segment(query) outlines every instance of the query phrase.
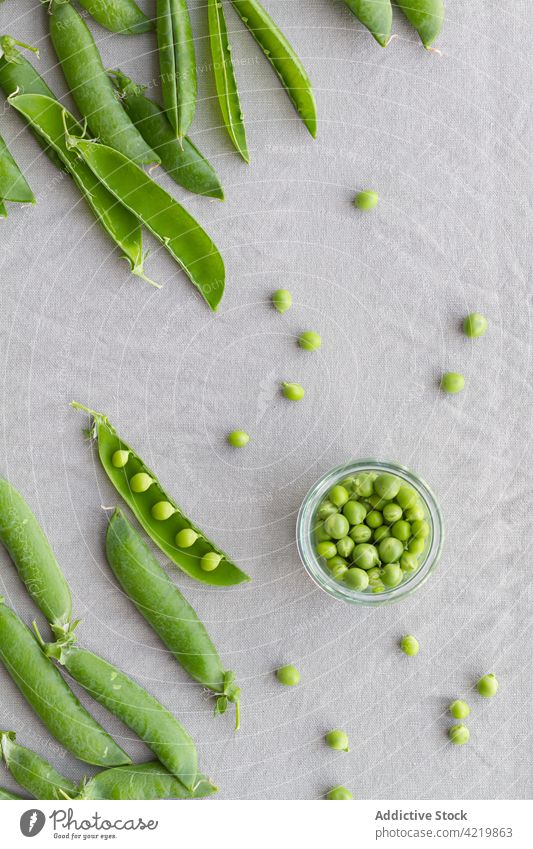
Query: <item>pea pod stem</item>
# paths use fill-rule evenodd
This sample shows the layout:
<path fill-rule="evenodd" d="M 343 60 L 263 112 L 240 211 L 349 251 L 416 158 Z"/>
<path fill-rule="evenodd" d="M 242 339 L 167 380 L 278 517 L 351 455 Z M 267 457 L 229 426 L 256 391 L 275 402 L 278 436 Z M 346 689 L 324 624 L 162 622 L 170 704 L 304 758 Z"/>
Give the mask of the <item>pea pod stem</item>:
<path fill-rule="evenodd" d="M 186 0 L 156 0 L 156 25 L 160 70 L 161 88 L 166 115 L 175 132 L 175 136 L 180 140 L 184 138 L 193 120 L 196 108 L 197 86 L 196 65 L 193 36 Z"/>

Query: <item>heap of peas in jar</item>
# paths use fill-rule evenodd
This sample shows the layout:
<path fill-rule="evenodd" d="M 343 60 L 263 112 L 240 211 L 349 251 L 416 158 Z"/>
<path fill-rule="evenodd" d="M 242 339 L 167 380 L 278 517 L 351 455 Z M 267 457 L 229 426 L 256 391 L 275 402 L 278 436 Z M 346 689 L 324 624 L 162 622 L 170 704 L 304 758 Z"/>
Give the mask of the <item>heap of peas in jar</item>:
<path fill-rule="evenodd" d="M 412 576 L 422 565 L 431 534 L 427 507 L 417 492 L 401 478 L 393 474 L 365 471 L 354 476 L 348 477 L 333 486 L 318 506 L 314 535 L 315 551 L 334 578 L 354 590 L 378 593 L 394 588 Z"/>

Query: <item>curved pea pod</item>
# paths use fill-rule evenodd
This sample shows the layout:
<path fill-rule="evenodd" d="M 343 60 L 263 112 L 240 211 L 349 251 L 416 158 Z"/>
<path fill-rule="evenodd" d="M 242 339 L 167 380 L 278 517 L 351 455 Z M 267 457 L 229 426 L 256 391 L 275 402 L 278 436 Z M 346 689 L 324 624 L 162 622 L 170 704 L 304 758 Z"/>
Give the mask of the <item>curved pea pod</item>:
<path fill-rule="evenodd" d="M 167 117 L 178 139 L 183 138 L 191 125 L 196 109 L 197 86 L 196 65 L 193 35 L 186 0 L 156 0 L 156 25 L 162 95 Z"/>
<path fill-rule="evenodd" d="M 130 759 L 84 708 L 54 666 L 45 656 L 39 644 L 31 632 L 2 599 L 0 603 L 0 660 L 24 697 L 50 732 L 60 743 L 80 760 L 100 766 L 116 766 L 129 763 Z"/>
<path fill-rule="evenodd" d="M 159 158 L 148 146 L 117 100 L 113 87 L 108 77 L 92 35 L 83 19 L 67 0 L 51 0 L 49 20 L 51 39 L 72 96 L 93 134 L 103 142 L 119 150 L 129 159 L 140 164 L 159 163 Z"/>
<path fill-rule="evenodd" d="M 370 32 L 378 43 L 383 47 L 387 46 L 390 37 L 392 25 L 392 6 L 390 0 L 344 0 L 349 9 Z"/>
<path fill-rule="evenodd" d="M 53 800 L 76 797 L 80 789 L 69 779 L 57 772 L 51 764 L 36 753 L 16 743 L 16 733 L 8 731 L 0 731 L 0 743 L 1 751 L 7 767 L 14 779 L 35 798 L 45 800 Z"/>
<path fill-rule="evenodd" d="M 16 794 L 6 789 L 7 788 L 0 787 L 0 800 L 24 800 L 24 797 Z"/>
<path fill-rule="evenodd" d="M 222 187 L 214 169 L 188 137 L 184 137 L 181 142 L 176 139 L 175 133 L 163 111 L 155 102 L 143 95 L 144 87 L 137 85 L 117 69 L 116 71 L 109 72 L 120 95 L 124 109 L 150 146 L 159 156 L 163 167 L 174 181 L 191 192 L 223 200 L 224 196 Z"/>
<path fill-rule="evenodd" d="M 30 124 L 57 154 L 78 186 L 97 219 L 104 229 L 123 252 L 123 258 L 128 261 L 132 273 L 154 285 L 158 285 L 145 276 L 143 265 L 144 259 L 141 227 L 136 217 L 118 201 L 98 180 L 93 173 L 67 145 L 65 138 L 66 126 L 71 133 L 81 133 L 82 129 L 71 114 L 55 99 L 36 94 L 26 94 L 9 97 L 9 102 Z"/>
<path fill-rule="evenodd" d="M 67 143 L 71 148 L 79 153 L 101 183 L 154 234 L 178 263 L 212 309 L 216 310 L 224 292 L 225 271 L 223 260 L 211 239 L 191 215 L 141 169 L 136 164 L 114 149 L 96 142 L 82 140 L 75 136 L 68 136 Z"/>
<path fill-rule="evenodd" d="M 441 31 L 444 22 L 445 10 L 443 0 L 396 0 L 397 4 L 407 19 L 418 33 L 425 48 L 429 49 Z"/>
<path fill-rule="evenodd" d="M 47 539 L 35 516 L 22 495 L 5 480 L 0 478 L 0 541 L 6 548 L 18 572 L 30 595 L 45 616 L 56 636 L 60 636 L 69 632 L 72 613 L 72 603 L 70 590 Z"/>
<path fill-rule="evenodd" d="M 117 491 L 130 508 L 145 531 L 174 564 L 191 577 L 203 583 L 219 586 L 229 586 L 251 580 L 227 556 L 224 552 L 207 539 L 201 530 L 190 521 L 158 482 L 154 474 L 135 452 L 120 438 L 106 416 L 89 409 L 73 401 L 72 407 L 89 413 L 94 419 L 91 435 L 97 440 L 99 456 L 103 468 Z M 175 512 L 165 521 L 153 520 L 152 507 L 160 501 L 168 502 Z M 223 557 L 215 571 L 205 572 L 200 565 L 201 557 L 212 550 Z M 199 536 L 194 543 L 186 549 L 175 544 L 177 532 L 190 528 Z M 132 490 L 130 483 L 132 477 L 139 473 L 144 473 L 153 481 L 146 491 L 139 493 Z M 113 457 L 116 451 L 123 451 L 128 461 L 118 469 L 113 463 Z"/>
<path fill-rule="evenodd" d="M 0 201 L 7 201 L 21 203 L 35 203 L 35 198 L 31 189 L 10 152 L 2 136 L 0 136 Z"/>
<path fill-rule="evenodd" d="M 154 753 L 164 766 L 178 778 L 188 790 L 194 790 L 197 778 L 197 753 L 193 740 L 172 713 L 142 687 L 117 668 L 92 652 L 66 642 L 60 641 L 44 646 L 45 653 L 59 662 L 76 682 L 82 686 L 91 696 L 136 733 Z"/>
<path fill-rule="evenodd" d="M 317 126 L 316 104 L 311 83 L 303 64 L 291 45 L 267 12 L 257 0 L 231 0 L 234 8 L 271 64 L 287 93 L 297 112 L 312 136 L 316 138 Z"/>
<path fill-rule="evenodd" d="M 194 789 L 190 791 L 157 760 L 125 767 L 120 767 L 100 772 L 83 784 L 77 799 L 82 800 L 142 800 L 203 798 L 216 792 L 218 788 L 214 785 L 203 774 L 198 774 Z"/>
<path fill-rule="evenodd" d="M 244 160 L 249 164 L 250 160 L 247 144 L 245 128 L 233 63 L 222 2 L 218 0 L 207 0 L 209 37 L 213 64 L 215 84 L 220 108 L 226 129 L 233 144 Z"/>
<path fill-rule="evenodd" d="M 235 685 L 233 673 L 226 671 L 204 625 L 199 619 L 195 611 L 159 564 L 143 541 L 121 511 L 117 507 L 109 523 L 106 536 L 106 551 L 108 562 L 123 590 L 180 664 L 194 680 L 211 690 L 217 695 L 217 709 L 226 706 L 228 700 L 236 703 L 236 730 L 239 726 L 240 689 Z"/>
<path fill-rule="evenodd" d="M 128 35 L 135 35 L 153 30 L 155 24 L 141 10 L 133 0 L 78 0 L 79 4 L 103 27 L 113 32 Z"/>

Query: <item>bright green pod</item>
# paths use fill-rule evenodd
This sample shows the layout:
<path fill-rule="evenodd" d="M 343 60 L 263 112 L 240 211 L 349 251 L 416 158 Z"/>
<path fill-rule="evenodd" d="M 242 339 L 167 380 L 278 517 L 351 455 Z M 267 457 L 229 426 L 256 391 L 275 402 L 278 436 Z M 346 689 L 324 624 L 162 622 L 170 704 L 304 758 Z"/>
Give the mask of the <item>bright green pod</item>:
<path fill-rule="evenodd" d="M 101 771 L 83 784 L 77 799 L 82 800 L 143 800 L 203 798 L 217 792 L 217 787 L 211 783 L 209 779 L 199 773 L 193 791 L 187 790 L 183 784 L 157 761 L 143 763 Z"/>
<path fill-rule="evenodd" d="M 0 136 L 0 201 L 5 202 L 5 201 L 21 203 L 35 203 L 35 198 L 29 185 L 8 148 L 2 136 Z"/>
<path fill-rule="evenodd" d="M 196 64 L 193 35 L 186 0 L 156 0 L 156 26 L 162 96 L 167 118 L 174 130 L 176 139 L 182 139 L 186 134 L 193 120 L 196 108 L 197 87 Z"/>
<path fill-rule="evenodd" d="M 9 771 L 18 784 L 29 792 L 34 798 L 45 800 L 58 800 L 66 797 L 75 798 L 79 791 L 77 785 L 69 779 L 57 772 L 50 763 L 33 751 L 16 743 L 16 733 L 9 731 L 0 731 L 0 743 L 1 753 Z"/>
<path fill-rule="evenodd" d="M 209 35 L 215 82 L 219 105 L 228 134 L 235 148 L 246 162 L 250 162 L 242 110 L 240 102 L 228 34 L 222 3 L 218 0 L 207 0 Z"/>
<path fill-rule="evenodd" d="M 181 781 L 187 789 L 194 790 L 197 778 L 197 752 L 193 740 L 172 713 L 142 687 L 115 666 L 93 653 L 71 643 L 58 641 L 44 646 L 45 653 L 56 660 L 65 668 L 72 678 L 96 700 L 137 734 L 154 753 L 161 763 Z"/>
<path fill-rule="evenodd" d="M 392 23 L 392 6 L 390 0 L 344 0 L 347 6 L 363 25 L 368 29 L 375 39 L 382 47 L 386 47 L 390 38 Z"/>
<path fill-rule="evenodd" d="M 281 82 L 298 114 L 314 139 L 317 131 L 317 117 L 316 104 L 311 82 L 303 65 L 292 46 L 260 3 L 256 0 L 232 0 L 232 4 L 243 22 L 268 59 Z"/>
<path fill-rule="evenodd" d="M 103 27 L 113 32 L 129 35 L 133 35 L 150 31 L 154 29 L 154 23 L 141 10 L 133 0 L 78 0 L 79 4 Z"/>
<path fill-rule="evenodd" d="M 439 34 L 443 25 L 445 14 L 445 10 L 443 0 L 397 0 L 397 4 L 413 27 L 416 29 L 425 48 L 429 49 Z"/>
<path fill-rule="evenodd" d="M 201 530 L 185 516 L 177 504 L 163 489 L 156 476 L 144 463 L 141 459 L 119 436 L 105 415 L 89 409 L 75 402 L 71 402 L 73 407 L 89 413 L 93 418 L 92 435 L 97 441 L 100 461 L 106 473 L 117 491 L 132 511 L 143 528 L 153 541 L 174 564 L 191 577 L 203 583 L 219 586 L 230 586 L 251 580 L 248 576 L 237 567 L 220 548 L 206 538 Z M 161 501 L 167 501 L 175 507 L 175 512 L 165 523 L 154 520 L 151 511 L 154 504 Z M 133 475 L 143 473 L 150 477 L 154 483 L 144 493 L 132 493 L 129 482 Z M 223 558 L 214 572 L 205 572 L 200 565 L 202 557 L 209 551 L 215 551 Z M 199 537 L 185 550 L 176 544 L 176 534 L 185 529 L 192 529 Z M 119 469 L 114 467 L 111 459 L 116 450 L 125 450 L 129 452 L 128 462 L 125 467 Z"/>
<path fill-rule="evenodd" d="M 236 728 L 239 728 L 239 708 L 240 692 L 234 683 L 234 675 L 225 669 L 205 627 L 198 617 L 195 611 L 159 564 L 143 541 L 117 507 L 110 521 L 106 536 L 106 551 L 108 562 L 121 587 L 175 658 L 193 679 L 219 696 L 224 696 L 236 704 Z"/>
<path fill-rule="evenodd" d="M 72 613 L 71 593 L 66 580 L 58 564 L 47 538 L 32 511 L 22 495 L 5 480 L 0 478 L 0 541 L 6 548 L 29 594 L 45 616 L 57 638 L 69 631 Z"/>
<path fill-rule="evenodd" d="M 56 740 L 80 760 L 100 766 L 107 767 L 127 764 L 131 761 L 126 754 L 83 707 L 53 664 L 48 660 L 34 636 L 14 612 L 0 599 L 0 660 L 26 700 Z"/>

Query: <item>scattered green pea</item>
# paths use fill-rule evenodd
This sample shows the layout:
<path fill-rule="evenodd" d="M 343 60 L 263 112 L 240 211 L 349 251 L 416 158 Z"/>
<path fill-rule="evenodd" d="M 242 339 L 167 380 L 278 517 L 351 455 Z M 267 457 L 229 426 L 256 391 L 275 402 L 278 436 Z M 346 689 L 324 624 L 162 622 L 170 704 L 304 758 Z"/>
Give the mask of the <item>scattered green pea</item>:
<path fill-rule="evenodd" d="M 170 518 L 176 511 L 174 506 L 170 502 L 166 501 L 160 501 L 153 505 L 151 509 L 151 513 L 154 519 L 160 521 L 164 521 Z"/>
<path fill-rule="evenodd" d="M 386 500 L 390 501 L 396 497 L 401 485 L 400 480 L 394 475 L 386 473 L 378 475 L 374 483 L 374 489 L 377 494 Z"/>
<path fill-rule="evenodd" d="M 392 524 L 402 518 L 403 513 L 402 509 L 398 504 L 394 503 L 389 503 L 384 506 L 383 511 L 382 510 L 384 519 L 388 524 Z"/>
<path fill-rule="evenodd" d="M 372 537 L 374 545 L 378 545 L 382 540 L 391 536 L 390 529 L 386 525 L 382 525 L 374 529 Z"/>
<path fill-rule="evenodd" d="M 463 324 L 464 333 L 471 338 L 478 338 L 484 336 L 488 328 L 488 321 L 485 316 L 480 313 L 474 312 L 465 317 Z"/>
<path fill-rule="evenodd" d="M 303 399 L 305 392 L 304 388 L 298 383 L 294 383 L 282 382 L 282 391 L 284 396 L 288 399 L 293 401 L 297 401 Z"/>
<path fill-rule="evenodd" d="M 121 449 L 114 452 L 111 459 L 112 465 L 116 468 L 123 468 L 128 462 L 130 451 Z"/>
<path fill-rule="evenodd" d="M 286 289 L 278 289 L 273 293 L 272 298 L 272 302 L 275 308 L 278 312 L 282 314 L 288 310 L 292 305 L 293 300 L 290 292 Z"/>
<path fill-rule="evenodd" d="M 350 752 L 348 735 L 342 730 L 338 729 L 334 729 L 325 734 L 325 740 L 328 746 L 333 749 L 339 751 Z"/>
<path fill-rule="evenodd" d="M 401 639 L 400 646 L 404 653 L 409 656 L 416 656 L 419 652 L 420 647 L 417 639 L 412 635 L 406 635 Z"/>
<path fill-rule="evenodd" d="M 462 374 L 454 372 L 447 372 L 442 375 L 440 386 L 443 391 L 449 394 L 456 394 L 462 391 L 465 384 L 465 380 Z"/>
<path fill-rule="evenodd" d="M 411 540 L 408 546 L 408 551 L 415 555 L 419 555 L 424 551 L 425 547 L 425 541 L 422 537 Z"/>
<path fill-rule="evenodd" d="M 418 501 L 418 497 L 416 492 L 405 485 L 401 485 L 395 499 L 402 509 L 405 510 L 414 507 Z"/>
<path fill-rule="evenodd" d="M 322 502 L 317 511 L 317 516 L 321 519 L 326 519 L 328 516 L 338 512 L 337 508 L 328 499 Z"/>
<path fill-rule="evenodd" d="M 207 572 L 214 571 L 219 565 L 223 557 L 216 552 L 212 551 L 207 553 L 201 558 L 200 565 L 201 569 Z"/>
<path fill-rule="evenodd" d="M 455 745 L 464 745 L 469 741 L 470 735 L 469 729 L 465 725 L 461 724 L 458 724 L 451 726 L 448 733 L 450 741 Z"/>
<path fill-rule="evenodd" d="M 130 480 L 130 487 L 133 492 L 138 493 L 142 493 L 148 490 L 152 484 L 153 480 L 146 472 L 140 472 L 132 476 Z"/>
<path fill-rule="evenodd" d="M 402 555 L 400 559 L 400 567 L 404 573 L 412 573 L 417 571 L 419 565 L 416 555 L 410 552 L 406 551 Z"/>
<path fill-rule="evenodd" d="M 192 546 L 196 541 L 200 535 L 190 528 L 185 528 L 180 531 L 176 534 L 175 541 L 177 546 L 181 548 L 188 548 Z"/>
<path fill-rule="evenodd" d="M 286 686 L 295 686 L 299 684 L 301 677 L 299 672 L 294 665 L 288 665 L 280 667 L 276 672 L 276 677 L 280 683 Z"/>
<path fill-rule="evenodd" d="M 379 561 L 377 549 L 372 544 L 357 544 L 353 552 L 352 559 L 355 566 L 365 570 L 369 569 L 376 565 Z"/>
<path fill-rule="evenodd" d="M 402 542 L 394 537 L 390 537 L 381 541 L 378 546 L 379 558 L 384 564 L 398 562 L 404 550 Z"/>
<path fill-rule="evenodd" d="M 477 683 L 477 690 L 480 695 L 486 698 L 489 698 L 494 696 L 498 690 L 499 684 L 494 674 L 490 673 L 483 676 Z"/>
<path fill-rule="evenodd" d="M 345 516 L 338 513 L 336 513 L 329 516 L 324 523 L 324 530 L 334 539 L 340 539 L 348 535 L 350 527 L 349 523 Z"/>
<path fill-rule="evenodd" d="M 331 541 L 331 536 L 325 532 L 323 524 L 324 523 L 320 523 L 315 530 L 315 540 L 318 544 L 318 542 L 327 541 Z"/>
<path fill-rule="evenodd" d="M 335 580 L 339 581 L 343 580 L 344 577 L 348 570 L 348 566 L 345 560 L 339 557 L 335 557 L 330 560 L 327 563 L 328 568 L 332 576 Z"/>
<path fill-rule="evenodd" d="M 229 444 L 233 447 L 238 448 L 246 446 L 250 440 L 250 436 L 245 431 L 239 430 L 235 430 L 228 434 L 227 440 Z"/>
<path fill-rule="evenodd" d="M 304 331 L 300 336 L 298 340 L 299 346 L 303 349 L 307 351 L 314 351 L 320 348 L 322 343 L 321 336 L 317 333 L 313 331 Z"/>
<path fill-rule="evenodd" d="M 347 489 L 341 485 L 335 485 L 331 490 L 329 494 L 329 499 L 337 508 L 341 508 L 348 502 L 350 495 Z"/>
<path fill-rule="evenodd" d="M 359 497 L 368 498 L 373 494 L 374 481 L 378 475 L 371 472 L 363 472 L 356 477 L 355 481 L 354 490 Z"/>
<path fill-rule="evenodd" d="M 405 519 L 409 522 L 411 522 L 423 520 L 425 515 L 423 507 L 420 505 L 416 505 L 416 506 L 408 509 L 405 514 Z"/>
<path fill-rule="evenodd" d="M 355 546 L 353 539 L 348 536 L 342 538 L 338 541 L 336 545 L 337 551 L 340 556 L 344 558 L 348 558 L 353 551 Z"/>
<path fill-rule="evenodd" d="M 369 211 L 377 206 L 379 199 L 378 194 L 373 190 L 364 190 L 357 193 L 354 202 L 357 208 L 364 211 Z"/>
<path fill-rule="evenodd" d="M 425 520 L 415 520 L 411 525 L 410 529 L 413 537 L 418 538 L 425 539 L 429 536 L 430 532 L 430 528 L 428 522 Z"/>
<path fill-rule="evenodd" d="M 359 501 L 349 500 L 343 507 L 343 513 L 351 525 L 358 525 L 363 523 L 367 512 L 365 507 Z"/>
<path fill-rule="evenodd" d="M 383 523 L 383 518 L 382 513 L 376 510 L 371 510 L 367 515 L 365 520 L 367 525 L 372 529 L 380 527 Z"/>
<path fill-rule="evenodd" d="M 336 786 L 329 791 L 326 795 L 326 800 L 353 800 L 353 795 L 346 787 L 342 786 Z"/>
<path fill-rule="evenodd" d="M 394 562 L 395 563 L 389 563 L 384 566 L 380 573 L 382 583 L 388 588 L 393 588 L 399 585 L 403 579 L 403 573 L 399 564 Z"/>
<path fill-rule="evenodd" d="M 344 583 L 352 589 L 362 592 L 369 586 L 369 579 L 366 571 L 361 568 L 355 567 L 347 570 L 343 577 Z"/>
<path fill-rule="evenodd" d="M 334 557 L 337 553 L 337 547 L 333 542 L 329 541 L 318 542 L 316 548 L 318 555 L 328 560 Z"/>
<path fill-rule="evenodd" d="M 355 543 L 363 543 L 368 541 L 372 536 L 372 530 L 365 524 L 359 524 L 352 527 L 349 536 L 353 539 Z"/>
<path fill-rule="evenodd" d="M 467 717 L 470 713 L 470 709 L 469 705 L 465 702 L 461 700 L 455 700 L 450 704 L 449 709 L 450 713 L 454 718 L 459 719 L 463 719 Z"/>
<path fill-rule="evenodd" d="M 410 538 L 411 534 L 411 525 L 407 521 L 403 520 L 399 520 L 392 525 L 391 529 L 391 533 L 393 537 L 405 543 Z"/>

